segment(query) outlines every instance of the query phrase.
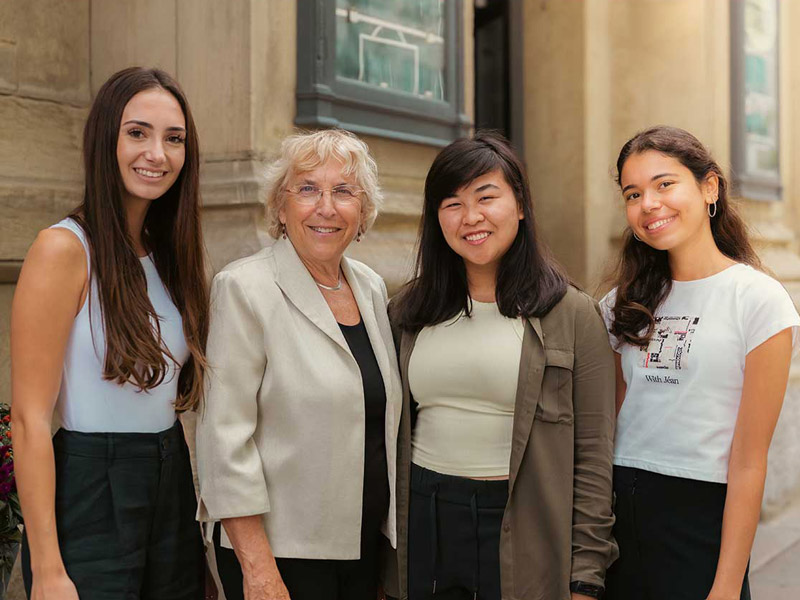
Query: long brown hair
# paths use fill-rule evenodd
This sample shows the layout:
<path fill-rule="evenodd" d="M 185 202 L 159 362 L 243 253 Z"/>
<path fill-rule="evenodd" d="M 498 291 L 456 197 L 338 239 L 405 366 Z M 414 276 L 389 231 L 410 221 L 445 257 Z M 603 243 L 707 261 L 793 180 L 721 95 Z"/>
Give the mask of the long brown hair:
<path fill-rule="evenodd" d="M 443 149 L 434 160 L 426 178 L 416 260 L 416 277 L 406 284 L 393 302 L 393 314 L 401 328 L 413 331 L 448 320 L 462 312 L 468 316 L 472 312 L 464 261 L 446 242 L 437 217 L 441 201 L 486 173 L 499 169 L 512 189 L 523 212 L 516 237 L 500 261 L 496 284 L 496 299 L 499 312 L 508 318 L 544 316 L 561 300 L 567 290 L 568 278 L 537 235 L 534 218 L 531 194 L 525 167 L 506 139 L 494 132 L 478 132 L 473 137 L 458 139 Z"/>
<path fill-rule="evenodd" d="M 208 329 L 208 295 L 199 209 L 199 150 L 197 132 L 186 97 L 177 82 L 163 70 L 132 67 L 115 73 L 101 87 L 92 105 L 84 131 L 83 150 L 85 181 L 83 202 L 69 215 L 83 227 L 89 242 L 93 277 L 97 283 L 105 335 L 104 378 L 119 384 L 130 383 L 142 391 L 152 389 L 164 381 L 171 361 L 176 361 L 162 340 L 158 317 L 148 297 L 145 275 L 129 235 L 122 201 L 124 189 L 116 152 L 123 109 L 135 94 L 158 87 L 172 94 L 181 106 L 186 124 L 185 161 L 177 180 L 164 195 L 150 204 L 143 226 L 143 239 L 166 289 L 182 317 L 184 335 L 191 355 L 180 371 L 175 408 L 180 411 L 196 408 L 202 393 L 202 377 L 206 365 L 204 350 Z"/>
<path fill-rule="evenodd" d="M 760 260 L 750 244 L 746 225 L 730 202 L 728 183 L 720 167 L 700 141 L 687 131 L 675 127 L 657 126 L 638 133 L 623 146 L 617 160 L 617 182 L 621 187 L 620 176 L 628 157 L 651 150 L 674 158 L 691 171 L 698 185 L 711 173 L 716 175 L 719 182 L 715 216 L 710 221 L 711 230 L 715 244 L 722 253 L 736 261 L 761 269 Z M 672 280 L 667 251 L 655 249 L 635 239 L 629 228 L 625 235 L 621 255 L 614 277 L 616 288 L 616 300 L 613 310 L 614 320 L 610 332 L 620 340 L 638 346 L 647 346 L 655 327 L 654 313 L 671 290 Z"/>

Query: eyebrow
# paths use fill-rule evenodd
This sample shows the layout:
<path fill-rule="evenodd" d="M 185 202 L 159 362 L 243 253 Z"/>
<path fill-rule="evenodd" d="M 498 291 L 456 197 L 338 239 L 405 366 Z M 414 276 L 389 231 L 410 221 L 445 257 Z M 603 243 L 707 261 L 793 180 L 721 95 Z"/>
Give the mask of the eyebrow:
<path fill-rule="evenodd" d="M 479 193 L 484 191 L 490 188 L 493 188 L 499 190 L 499 186 L 496 185 L 491 183 L 487 183 L 474 190 L 474 193 Z"/>
<path fill-rule="evenodd" d="M 674 177 L 678 177 L 679 175 L 675 173 L 662 173 L 656 175 L 652 177 L 650 181 L 655 181 L 660 178 L 669 176 Z M 633 184 L 629 184 L 623 188 L 622 193 L 624 193 L 628 190 L 632 188 L 637 187 Z"/>
<path fill-rule="evenodd" d="M 130 120 L 123 123 L 123 126 L 130 124 L 134 124 L 150 129 L 154 129 L 153 125 L 147 122 L 138 120 Z M 185 133 L 186 129 L 183 127 L 173 126 L 166 129 L 168 131 L 176 131 Z"/>

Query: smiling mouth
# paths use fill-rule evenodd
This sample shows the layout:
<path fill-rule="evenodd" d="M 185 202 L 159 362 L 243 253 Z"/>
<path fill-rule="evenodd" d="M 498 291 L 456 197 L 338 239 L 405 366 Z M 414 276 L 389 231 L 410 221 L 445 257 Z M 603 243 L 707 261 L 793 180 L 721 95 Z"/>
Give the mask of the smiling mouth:
<path fill-rule="evenodd" d="M 133 168 L 136 173 L 148 178 L 155 179 L 161 178 L 166 175 L 167 171 L 152 171 L 140 168 Z"/>
<path fill-rule="evenodd" d="M 328 234 L 333 233 L 340 231 L 340 228 L 330 227 L 313 226 L 309 226 L 309 228 L 316 232 L 324 234 Z"/>
<path fill-rule="evenodd" d="M 490 236 L 492 233 L 484 231 L 466 235 L 464 238 L 466 241 L 472 243 L 481 242 Z"/>
<path fill-rule="evenodd" d="M 675 219 L 675 215 L 671 217 L 667 218 L 656 221 L 647 225 L 646 228 L 649 231 L 654 231 L 659 229 L 666 225 Z"/>

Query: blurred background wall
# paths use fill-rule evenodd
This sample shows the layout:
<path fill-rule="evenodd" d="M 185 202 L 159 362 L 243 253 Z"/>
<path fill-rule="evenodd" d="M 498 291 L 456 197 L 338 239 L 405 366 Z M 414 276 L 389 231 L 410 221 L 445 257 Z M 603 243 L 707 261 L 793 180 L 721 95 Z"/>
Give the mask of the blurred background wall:
<path fill-rule="evenodd" d="M 616 152 L 637 130 L 659 123 L 687 128 L 705 142 L 736 183 L 743 208 L 765 262 L 796 298 L 800 298 L 798 231 L 800 211 L 800 37 L 800 3 L 771 0 L 235 0 L 5 0 L 0 3 L 0 400 L 10 401 L 8 327 L 11 300 L 22 260 L 37 231 L 57 221 L 82 198 L 81 132 L 94 91 L 116 70 L 131 65 L 158 66 L 175 75 L 186 90 L 199 130 L 202 149 L 203 214 L 206 242 L 214 271 L 270 242 L 263 225 L 258 173 L 293 129 L 340 125 L 364 136 L 378 162 L 387 203 L 373 230 L 350 253 L 380 271 L 392 291 L 409 276 L 425 174 L 439 148 L 476 126 L 501 129 L 527 159 L 541 233 L 577 282 L 596 294 L 625 227 L 621 199 L 613 181 Z M 800 493 L 800 365 L 795 364 L 783 413 L 771 452 L 764 514 L 777 512 Z"/>

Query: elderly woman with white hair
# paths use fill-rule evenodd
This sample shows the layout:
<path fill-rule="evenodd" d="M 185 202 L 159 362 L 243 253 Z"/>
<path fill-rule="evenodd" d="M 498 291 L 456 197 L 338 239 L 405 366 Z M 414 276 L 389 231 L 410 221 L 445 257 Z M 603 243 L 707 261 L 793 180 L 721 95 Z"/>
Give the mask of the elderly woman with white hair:
<path fill-rule="evenodd" d="M 396 546 L 395 497 L 396 442 L 401 410 L 401 389 L 386 306 L 387 294 L 383 279 L 366 265 L 343 256 L 351 241 L 359 241 L 375 219 L 381 200 L 376 166 L 364 142 L 341 129 L 291 135 L 282 144 L 280 157 L 267 170 L 266 211 L 270 234 L 277 240 L 273 245 L 225 267 L 213 280 L 204 405 L 196 434 L 200 490 L 199 520 L 215 523 L 213 534 L 220 574 L 227 600 L 320 599 L 375 600 L 378 591 L 379 547 L 384 537 Z"/>

